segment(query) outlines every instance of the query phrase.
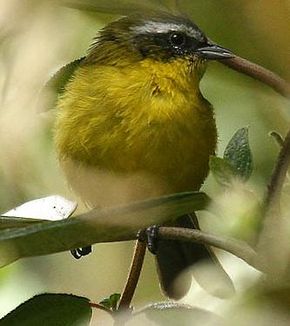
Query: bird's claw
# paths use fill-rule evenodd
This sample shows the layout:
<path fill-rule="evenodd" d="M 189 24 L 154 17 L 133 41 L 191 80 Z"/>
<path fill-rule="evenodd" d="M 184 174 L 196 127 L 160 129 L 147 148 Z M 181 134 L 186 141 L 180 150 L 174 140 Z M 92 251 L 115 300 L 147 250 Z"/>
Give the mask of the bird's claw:
<path fill-rule="evenodd" d="M 79 259 L 82 257 L 87 255 L 91 253 L 92 251 L 92 247 L 90 246 L 86 246 L 88 247 L 78 248 L 71 250 L 71 253 L 74 258 Z"/>
<path fill-rule="evenodd" d="M 141 229 L 138 233 L 137 237 L 139 241 L 142 241 L 146 242 L 148 250 L 153 254 L 156 255 L 158 248 L 158 235 L 159 227 L 158 225 L 154 225 L 142 230 Z"/>

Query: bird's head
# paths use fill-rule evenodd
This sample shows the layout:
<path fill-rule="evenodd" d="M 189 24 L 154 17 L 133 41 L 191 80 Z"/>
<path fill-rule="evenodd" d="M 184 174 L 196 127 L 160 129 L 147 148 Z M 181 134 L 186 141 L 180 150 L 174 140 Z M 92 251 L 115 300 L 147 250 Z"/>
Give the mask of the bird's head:
<path fill-rule="evenodd" d="M 156 13 L 152 15 L 135 15 L 122 18 L 107 25 L 96 38 L 91 48 L 85 61 L 86 64 L 95 63 L 117 65 L 126 65 L 131 63 L 149 58 L 156 61 L 163 62 L 168 62 L 183 59 L 193 66 L 207 60 L 216 60 L 228 58 L 233 56 L 230 51 L 210 41 L 200 29 L 189 19 L 182 16 L 178 16 L 166 13 Z"/>

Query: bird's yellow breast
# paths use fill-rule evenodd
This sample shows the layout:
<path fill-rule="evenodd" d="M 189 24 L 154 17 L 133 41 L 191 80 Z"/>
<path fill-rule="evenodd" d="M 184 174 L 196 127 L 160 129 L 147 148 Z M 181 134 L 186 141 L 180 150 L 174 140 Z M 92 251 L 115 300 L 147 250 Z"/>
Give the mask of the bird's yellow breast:
<path fill-rule="evenodd" d="M 57 118 L 55 129 L 55 141 L 60 159 L 72 184 L 87 202 L 92 202 L 116 192 L 129 193 L 116 203 L 165 193 L 198 189 L 207 175 L 209 155 L 214 154 L 216 143 L 216 128 L 211 106 L 200 94 L 198 86 L 200 77 L 197 68 L 192 69 L 185 60 L 177 60 L 166 63 L 157 62 L 150 59 L 146 59 L 126 66 L 109 66 L 87 65 L 81 66 L 68 84 L 64 93 L 59 100 Z M 97 186 L 102 189 L 91 198 L 89 192 L 96 191 Z M 106 183 L 110 185 L 106 193 Z M 88 181 L 82 181 L 85 176 Z"/>

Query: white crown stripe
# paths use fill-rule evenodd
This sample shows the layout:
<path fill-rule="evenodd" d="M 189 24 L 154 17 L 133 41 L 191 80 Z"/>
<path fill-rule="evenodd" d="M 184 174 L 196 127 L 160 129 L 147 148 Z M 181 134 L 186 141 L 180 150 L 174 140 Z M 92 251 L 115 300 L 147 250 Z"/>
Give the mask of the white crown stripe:
<path fill-rule="evenodd" d="M 189 37 L 200 37 L 200 33 L 192 27 L 182 24 L 178 24 L 162 22 L 149 21 L 144 24 L 145 25 L 135 26 L 130 29 L 135 33 L 137 34 L 152 33 L 166 33 L 174 31 L 186 33 Z"/>

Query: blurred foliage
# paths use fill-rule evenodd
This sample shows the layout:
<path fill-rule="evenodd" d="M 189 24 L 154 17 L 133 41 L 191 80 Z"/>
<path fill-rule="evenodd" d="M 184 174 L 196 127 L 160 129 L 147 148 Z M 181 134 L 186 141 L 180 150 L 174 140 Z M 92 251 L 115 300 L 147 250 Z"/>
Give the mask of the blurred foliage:
<path fill-rule="evenodd" d="M 44 326 L 49 326 L 56 325 L 54 326 L 77 325 L 88 325 L 91 318 L 92 311 L 89 302 L 86 298 L 78 297 L 72 295 L 62 294 L 43 294 L 34 297 L 21 305 L 18 308 L 11 312 L 2 319 L 0 321 L 0 326 L 15 326 L 19 325 L 28 326 L 38 326 L 40 322 Z"/>
<path fill-rule="evenodd" d="M 154 325 L 167 326 L 177 326 L 177 319 L 179 325 L 188 326 L 192 325 L 193 320 L 197 320 L 201 324 L 205 323 L 206 324 L 210 323 L 217 326 L 222 325 L 222 319 L 216 315 L 208 311 L 192 307 L 188 305 L 172 302 L 163 302 L 152 304 L 148 306 L 141 310 L 138 314 L 145 314 L 148 320 L 154 323 Z"/>
<path fill-rule="evenodd" d="M 20 258 L 49 254 L 77 248 L 85 247 L 94 243 L 109 242 L 120 240 L 126 240 L 134 238 L 138 231 L 151 225 L 162 225 L 169 221 L 186 214 L 203 209 L 208 205 L 209 199 L 207 195 L 201 192 L 185 192 L 136 202 L 122 206 L 105 208 L 95 209 L 90 212 L 72 218 L 55 221 L 49 221 L 41 219 L 13 218 L 10 224 L 7 223 L 7 217 L 0 217 L 0 222 L 7 226 L 0 234 L 0 268 Z M 37 215 L 32 206 L 31 213 L 33 216 Z M 39 208 L 36 205 L 36 212 Z"/>
<path fill-rule="evenodd" d="M 120 11 L 108 9 L 99 14 L 87 10 L 81 11 L 63 6 L 64 1 L 12 0 L 0 2 L 0 107 L 0 146 L 1 150 L 0 171 L 0 210 L 5 211 L 25 201 L 47 195 L 58 193 L 73 199 L 58 168 L 51 140 L 51 124 L 54 112 L 48 114 L 40 113 L 41 101 L 38 95 L 46 81 L 62 66 L 83 56 L 97 30 L 107 22 L 115 18 Z M 264 193 L 279 148 L 268 135 L 273 129 L 284 136 L 289 126 L 289 103 L 267 87 L 214 62 L 210 66 L 201 84 L 203 95 L 214 105 L 219 133 L 218 153 L 222 153 L 234 132 L 245 125 L 251 125 L 251 146 L 255 165 L 253 174 L 247 185 L 238 183 L 233 185 L 230 191 L 224 191 L 209 177 L 205 184 L 205 189 L 223 208 L 217 215 L 207 214 L 200 215 L 202 227 L 213 232 L 234 235 L 241 238 L 249 238 L 243 234 L 252 231 L 252 219 Z M 206 33 L 210 38 L 235 52 L 276 72 L 290 81 L 290 31 L 289 27 L 290 1 L 213 0 L 156 1 L 152 0 L 147 4 L 182 10 L 189 15 Z M 73 261 L 68 253 L 39 258 L 31 258 L 15 263 L 12 268 L 1 271 L 0 286 L 0 297 L 5 296 L 5 305 L 0 306 L 0 314 L 5 314 L 34 293 L 46 291 L 73 293 L 87 297 L 96 302 L 110 293 L 121 290 L 125 280 L 131 252 L 131 244 L 97 245 L 92 255 L 79 262 Z M 233 321 L 233 310 L 228 302 L 215 301 L 195 286 L 184 300 L 197 306 L 219 312 L 227 310 L 231 324 L 246 325 L 252 324 L 267 325 L 289 323 L 288 311 L 279 314 L 281 305 L 289 306 L 289 292 L 286 285 L 280 286 L 281 292 L 273 284 L 269 290 L 265 283 L 259 292 L 254 285 L 253 290 L 259 304 L 259 293 L 268 298 L 256 309 L 254 303 L 243 296 L 235 301 L 237 316 Z M 158 287 L 152 259 L 148 255 L 134 303 L 138 307 L 149 301 L 158 301 L 161 297 Z M 230 274 L 240 280 L 247 279 L 246 284 L 241 281 L 236 282 L 245 292 L 252 276 L 250 269 L 235 262 L 226 267 Z M 138 1 L 126 1 L 127 9 L 123 7 L 123 1 L 98 1 L 98 4 L 119 6 L 123 10 L 131 10 Z M 289 179 L 288 190 L 283 196 L 282 208 L 284 216 L 289 216 Z M 248 301 L 253 314 L 241 309 L 240 301 Z M 290 251 L 283 248 L 277 240 L 277 252 L 284 253 L 283 260 Z M 72 1 L 67 2 L 96 4 L 96 1 Z M 285 219 L 285 230 L 289 230 L 289 222 Z M 5 289 L 5 282 L 11 286 Z M 148 319 L 143 323 L 148 326 Z"/>

